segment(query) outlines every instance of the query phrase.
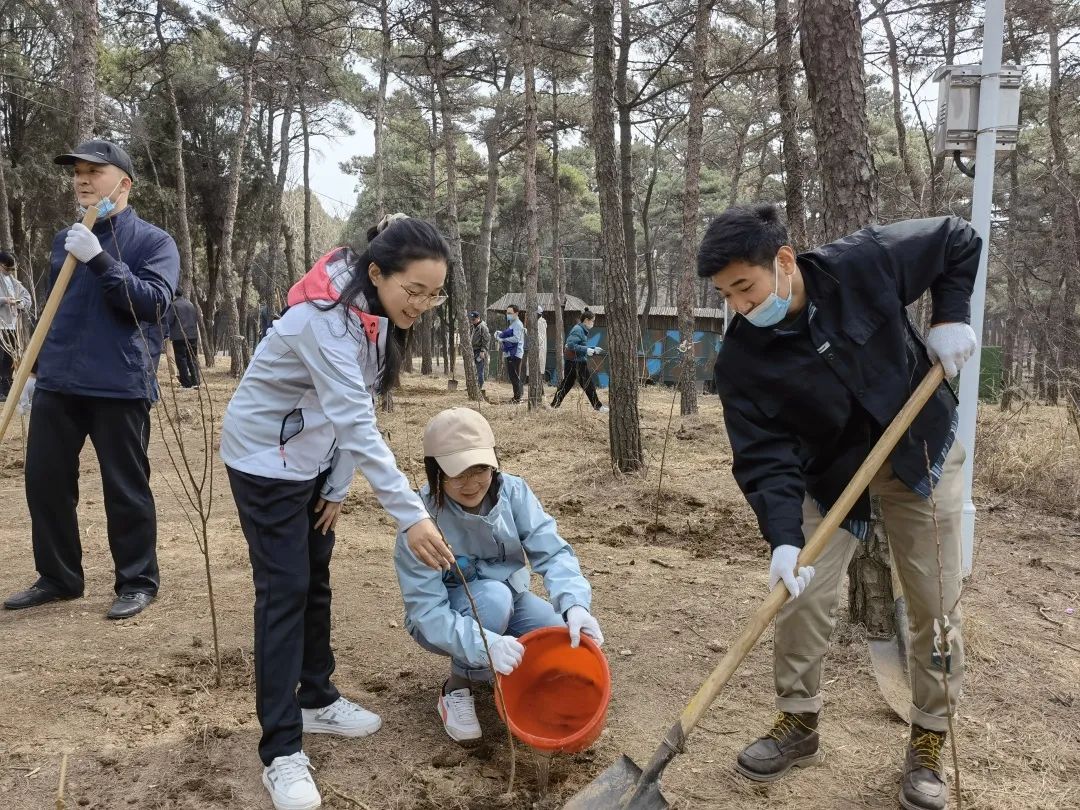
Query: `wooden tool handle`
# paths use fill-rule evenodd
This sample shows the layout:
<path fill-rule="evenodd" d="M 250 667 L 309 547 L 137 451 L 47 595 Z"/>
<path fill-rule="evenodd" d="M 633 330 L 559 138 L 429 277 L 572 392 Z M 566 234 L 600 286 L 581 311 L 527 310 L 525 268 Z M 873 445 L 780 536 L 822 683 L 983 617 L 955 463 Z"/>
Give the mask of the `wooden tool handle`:
<path fill-rule="evenodd" d="M 76 257 L 69 253 L 51 291 L 36 327 L 17 368 L 12 385 L 0 417 L 0 444 L 2 442 L 10 425 L 23 391 L 25 384 L 36 361 L 67 287 L 78 263 Z M 92 227 L 98 216 L 98 205 L 89 208 L 81 223 L 88 228 Z"/>
<path fill-rule="evenodd" d="M 797 565 L 810 565 L 818 558 L 841 523 L 888 457 L 902 436 L 944 379 L 941 364 L 935 364 L 887 428 L 803 549 Z M 750 622 L 702 685 L 683 711 L 679 723 L 684 738 L 696 725 L 787 600 L 788 594 L 786 588 L 779 586 L 772 590 L 762 605 L 751 618 Z"/>

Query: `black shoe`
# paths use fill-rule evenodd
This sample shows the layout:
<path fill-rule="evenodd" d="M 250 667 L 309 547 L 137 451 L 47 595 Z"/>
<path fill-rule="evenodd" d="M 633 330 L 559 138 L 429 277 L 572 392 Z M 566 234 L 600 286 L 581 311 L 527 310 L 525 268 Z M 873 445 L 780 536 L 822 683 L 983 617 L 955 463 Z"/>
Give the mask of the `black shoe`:
<path fill-rule="evenodd" d="M 64 595 L 35 585 L 11 596 L 3 603 L 5 609 L 16 610 L 35 607 L 53 602 L 80 598 L 83 594 L 69 595 Z"/>
<path fill-rule="evenodd" d="M 142 592 L 132 592 L 119 595 L 106 615 L 107 619 L 124 619 L 134 617 L 143 611 L 155 598 L 153 594 Z"/>
<path fill-rule="evenodd" d="M 821 762 L 824 756 L 819 747 L 819 736 L 817 730 L 818 717 L 816 713 L 798 713 L 779 712 L 773 727 L 767 734 L 749 745 L 739 754 L 735 768 L 738 772 L 749 779 L 759 782 L 773 782 L 783 777 L 794 767 L 803 767 Z"/>

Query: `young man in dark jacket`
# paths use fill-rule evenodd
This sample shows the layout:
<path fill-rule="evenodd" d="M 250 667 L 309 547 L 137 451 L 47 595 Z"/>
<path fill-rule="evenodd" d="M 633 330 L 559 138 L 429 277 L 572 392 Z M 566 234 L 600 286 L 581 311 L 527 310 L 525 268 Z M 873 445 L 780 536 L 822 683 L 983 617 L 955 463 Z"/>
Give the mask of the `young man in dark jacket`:
<path fill-rule="evenodd" d="M 193 302 L 181 292 L 177 294 L 172 304 L 168 320 L 169 338 L 172 343 L 178 378 L 182 387 L 187 388 L 199 387 L 200 379 L 198 356 L 198 314 Z"/>
<path fill-rule="evenodd" d="M 69 252 L 79 262 L 39 356 L 37 386 L 31 415 L 25 471 L 26 494 L 31 517 L 34 555 L 39 579 L 32 587 L 5 600 L 4 608 L 19 609 L 82 596 L 84 588 L 81 545 L 77 519 L 79 456 L 87 436 L 95 446 L 101 471 L 109 542 L 114 562 L 116 598 L 107 616 L 118 619 L 137 615 L 151 602 L 158 589 L 155 504 L 149 483 L 148 448 L 151 404 L 159 394 L 155 376 L 163 340 L 162 326 L 179 279 L 179 258 L 175 243 L 167 233 L 140 219 L 127 203 L 134 176 L 130 158 L 121 148 L 105 140 L 82 143 L 74 152 L 56 158 L 57 164 L 73 166 L 75 191 L 80 205 L 88 207 L 105 200 L 108 210 L 90 230 L 79 223 L 58 233 L 52 246 L 50 284 L 54 282 Z"/>
<path fill-rule="evenodd" d="M 470 311 L 469 316 L 471 327 L 471 348 L 477 373 L 479 389 L 483 390 L 486 379 L 486 369 L 488 357 L 488 349 L 491 337 L 489 329 L 478 311 Z"/>
<path fill-rule="evenodd" d="M 969 324 L 969 300 L 977 270 L 982 241 L 968 223 L 954 216 L 869 227 L 797 257 L 773 205 L 729 209 L 711 223 L 698 252 L 698 275 L 710 279 L 736 313 L 716 362 L 715 374 L 733 454 L 733 473 L 772 549 L 769 587 L 783 581 L 792 597 L 777 617 L 774 639 L 774 675 L 779 715 L 772 729 L 741 752 L 736 769 L 750 779 L 767 782 L 822 758 L 817 734 L 822 667 L 847 566 L 858 542 L 868 537 L 871 493 L 880 496 L 886 529 L 908 607 L 911 630 L 912 729 L 900 795 L 904 809 L 941 810 L 949 799 L 940 760 L 948 720 L 961 691 L 964 661 L 960 628 L 962 467 L 964 451 L 955 439 L 957 399 L 945 383 L 938 388 L 814 566 L 796 569 L 799 552 L 886 427 L 937 360 L 952 378 L 976 348 L 976 337 Z M 905 308 L 929 289 L 932 302 L 932 324 L 925 343 L 908 320 Z M 950 640 L 947 655 L 936 647 L 944 625 Z"/>

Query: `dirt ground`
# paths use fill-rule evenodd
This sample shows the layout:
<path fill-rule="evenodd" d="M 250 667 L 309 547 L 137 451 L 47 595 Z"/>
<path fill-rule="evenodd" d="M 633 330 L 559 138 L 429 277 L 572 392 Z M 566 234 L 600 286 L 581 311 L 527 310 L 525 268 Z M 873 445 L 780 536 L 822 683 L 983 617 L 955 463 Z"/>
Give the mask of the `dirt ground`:
<path fill-rule="evenodd" d="M 519 744 L 516 792 L 505 798 L 508 746 L 488 694 L 479 701 L 487 743 L 470 753 L 456 747 L 442 731 L 434 704 L 448 661 L 422 651 L 401 628 L 402 608 L 390 557 L 394 531 L 360 478 L 340 524 L 333 568 L 337 684 L 343 693 L 383 716 L 383 730 L 363 741 L 311 736 L 305 740 L 327 808 L 407 809 L 521 807 L 555 808 L 624 751 L 641 765 L 718 658 L 708 642 L 729 643 L 765 594 L 766 548 L 729 472 L 730 459 L 716 397 L 703 398 L 700 416 L 671 424 L 658 535 L 649 537 L 672 393 L 649 388 L 642 397 L 643 429 L 651 467 L 646 477 L 614 477 L 607 462 L 607 417 L 589 411 L 577 391 L 560 410 L 529 415 L 504 403 L 483 406 L 494 426 L 505 469 L 527 478 L 576 550 L 594 588 L 594 609 L 605 632 L 614 685 L 606 731 L 591 751 L 554 761 L 548 794 L 538 796 L 536 759 Z M 225 677 L 215 686 L 205 572 L 189 521 L 197 516 L 170 494 L 179 484 L 156 426 L 151 450 L 158 507 L 162 590 L 156 603 L 133 622 L 113 623 L 102 618 L 112 598 L 112 574 L 95 457 L 85 451 L 81 514 L 87 583 L 85 599 L 28 611 L 0 613 L 0 809 L 31 810 L 55 807 L 62 753 L 69 753 L 65 795 L 68 809 L 270 808 L 260 781 L 252 667 L 252 587 L 246 549 L 220 462 L 215 458 L 215 492 L 208 530 Z M 1080 808 L 1080 617 L 1065 610 L 1080 607 L 1080 522 L 1044 513 L 1024 501 L 980 490 L 976 568 L 965 593 L 968 680 L 957 724 L 964 807 L 990 810 Z M 664 793 L 678 808 L 894 808 L 906 730 L 878 696 L 861 632 L 841 620 L 827 667 L 822 735 L 827 760 L 771 786 L 754 786 L 732 772 L 733 757 L 772 720 L 771 641 L 765 638 L 729 684 L 664 777 Z M 35 580 L 20 467 L 22 442 L 17 429 L 0 450 L 0 592 L 12 593 Z M 463 391 L 448 394 L 445 378 L 407 375 L 394 412 L 379 418 L 398 457 L 419 473 L 421 427 L 436 410 L 466 401 Z M 200 411 L 192 391 L 179 395 L 180 422 L 195 461 Z M 219 420 L 231 386 L 221 367 L 209 375 Z M 505 387 L 492 385 L 496 398 L 510 399 Z"/>

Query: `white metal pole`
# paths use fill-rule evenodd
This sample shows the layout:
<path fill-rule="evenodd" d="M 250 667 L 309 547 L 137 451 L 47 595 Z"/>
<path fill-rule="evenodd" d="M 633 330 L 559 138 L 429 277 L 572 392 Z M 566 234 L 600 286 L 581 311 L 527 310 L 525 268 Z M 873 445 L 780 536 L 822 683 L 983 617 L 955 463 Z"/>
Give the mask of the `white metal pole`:
<path fill-rule="evenodd" d="M 979 350 L 965 366 L 960 378 L 959 439 L 968 454 L 963 468 L 964 486 L 964 501 L 962 521 L 962 566 L 965 577 L 971 572 L 974 545 L 975 509 L 972 497 L 973 469 L 987 269 L 991 229 L 991 216 L 998 119 L 999 76 L 1001 64 L 1003 36 L 1004 0 L 986 0 L 982 62 L 971 222 L 983 241 L 977 277 L 971 299 L 971 325 L 979 339 Z"/>

